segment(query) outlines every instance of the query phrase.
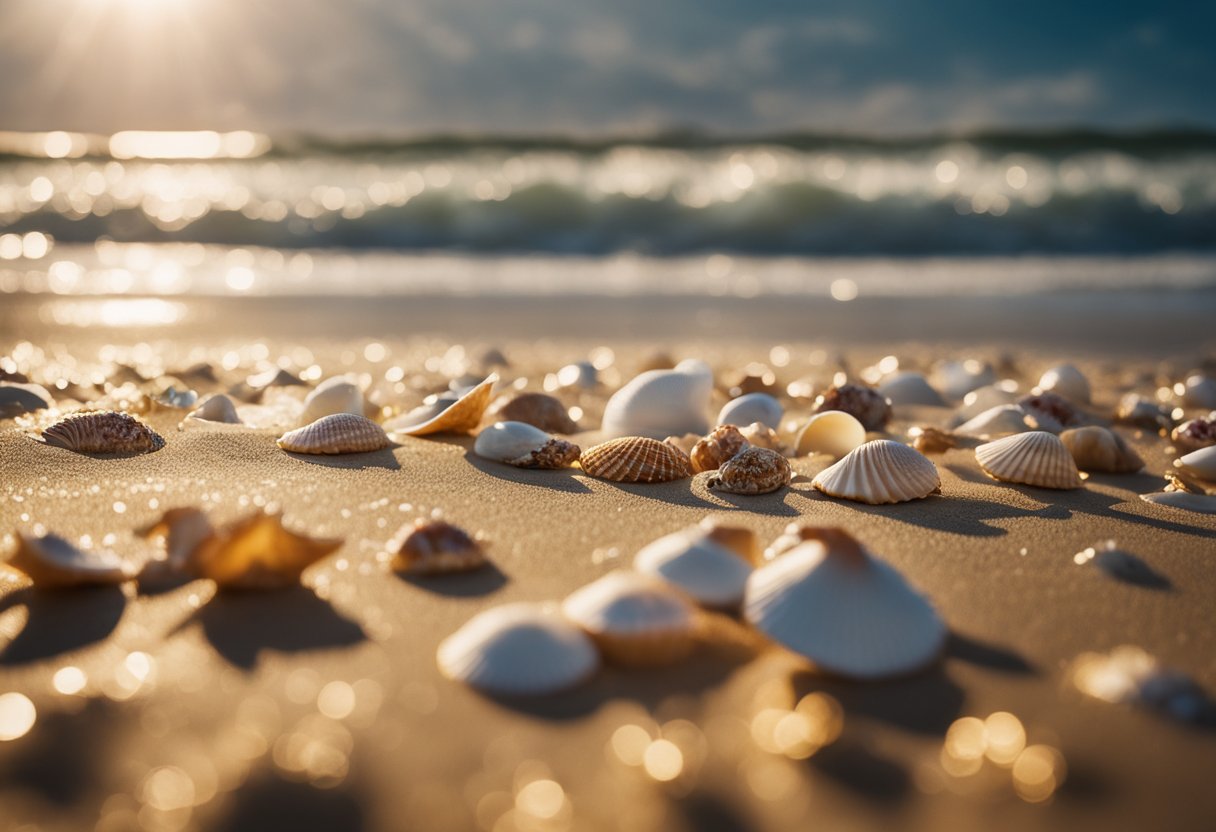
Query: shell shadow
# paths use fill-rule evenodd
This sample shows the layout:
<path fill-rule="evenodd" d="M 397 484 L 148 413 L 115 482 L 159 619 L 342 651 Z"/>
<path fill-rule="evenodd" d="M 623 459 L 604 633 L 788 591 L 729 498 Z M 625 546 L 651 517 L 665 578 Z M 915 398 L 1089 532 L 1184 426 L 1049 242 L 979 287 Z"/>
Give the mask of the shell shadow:
<path fill-rule="evenodd" d="M 1068 520 L 1076 513 L 1086 514 L 1108 520 L 1115 520 L 1185 535 L 1216 539 L 1216 530 L 1113 508 L 1128 501 L 1126 498 L 1108 495 L 1090 488 L 1082 488 L 1070 490 L 1053 490 L 1013 484 L 1000 484 L 1031 498 L 1044 501 L 1050 500 L 1051 504 L 1046 508 L 1030 514 L 1047 519 Z"/>
<path fill-rule="evenodd" d="M 302 462 L 323 467 L 352 470 L 361 470 L 371 468 L 382 468 L 388 470 L 400 470 L 400 464 L 393 452 L 395 446 L 370 452 L 345 454 L 303 454 L 291 452 L 284 452 L 286 456 Z"/>
<path fill-rule="evenodd" d="M 808 765 L 817 772 L 873 802 L 890 805 L 898 803 L 908 797 L 912 785 L 911 778 L 905 767 L 888 758 L 881 756 L 856 740 L 846 737 L 821 750 L 807 761 Z"/>
<path fill-rule="evenodd" d="M 809 670 L 798 671 L 792 674 L 791 682 L 797 699 L 813 691 L 825 692 L 836 698 L 848 714 L 859 714 L 916 733 L 941 736 L 959 715 L 964 701 L 964 691 L 946 673 L 944 668 L 939 664 L 921 672 L 876 683 L 851 680 L 819 674 Z"/>
<path fill-rule="evenodd" d="M 1038 669 L 1017 652 L 1006 648 L 952 631 L 948 638 L 945 651 L 947 657 L 957 659 L 970 664 L 1007 673 L 1022 675 L 1038 675 Z"/>
<path fill-rule="evenodd" d="M 469 572 L 422 575 L 394 572 L 399 580 L 428 592 L 449 597 L 477 597 L 489 595 L 506 585 L 510 579 L 494 562 L 488 561 L 484 566 Z"/>
<path fill-rule="evenodd" d="M 956 463 L 943 464 L 941 465 L 955 476 L 964 481 L 976 484 L 996 485 L 997 481 L 989 477 L 976 467 L 971 467 Z"/>
<path fill-rule="evenodd" d="M 468 450 L 464 456 L 470 465 L 486 475 L 517 485 L 523 485 L 570 493 L 591 493 L 591 489 L 576 476 L 582 472 L 575 468 L 547 469 L 526 469 L 487 460 Z"/>
<path fill-rule="evenodd" d="M 1038 516 L 1037 512 L 1013 507 L 1002 503 L 951 494 L 947 499 L 932 495 L 926 498 L 903 503 L 875 506 L 854 501 L 831 500 L 837 504 L 861 513 L 946 533 L 974 537 L 998 537 L 1007 535 L 1009 530 L 989 524 L 989 520 Z M 813 502 L 831 499 L 818 494 L 796 491 L 799 496 Z"/>
<path fill-rule="evenodd" d="M 104 751 L 119 733 L 132 727 L 120 708 L 103 698 L 90 698 L 80 711 L 62 712 L 39 710 L 36 730 L 9 746 L 11 750 L 0 756 L 0 780 L 8 790 L 24 791 L 38 795 L 50 805 L 63 806 L 79 805 L 106 778 L 102 770 L 113 759 Z"/>
<path fill-rule="evenodd" d="M 0 653 L 0 665 L 18 665 L 46 659 L 102 641 L 115 630 L 126 608 L 126 597 L 117 586 L 100 587 L 85 587 L 51 592 L 28 588 L 16 591 L 0 602 L 0 612 L 19 605 L 27 607 L 28 619 L 22 630 Z"/>
<path fill-rule="evenodd" d="M 757 828 L 747 817 L 729 804 L 720 794 L 704 789 L 699 789 L 686 796 L 673 799 L 670 804 L 674 810 L 685 822 L 676 828 L 695 830 L 713 830 L 713 832 L 745 832 Z"/>
<path fill-rule="evenodd" d="M 1159 572 L 1142 559 L 1131 553 L 1121 549 L 1097 552 L 1093 561 L 1105 574 L 1116 580 L 1153 590 L 1169 591 L 1173 589 L 1173 584 L 1167 576 Z"/>
<path fill-rule="evenodd" d="M 725 511 L 736 510 L 749 511 L 769 516 L 783 516 L 792 517 L 801 515 L 798 510 L 786 503 L 787 495 L 800 492 L 785 486 L 769 493 L 757 495 L 742 495 L 710 489 L 705 484 L 707 477 L 699 477 L 693 481 L 693 495 L 715 509 Z"/>
<path fill-rule="evenodd" d="M 308 830 L 343 830 L 347 832 L 359 832 L 368 828 L 362 801 L 345 789 L 317 789 L 305 783 L 289 782 L 269 773 L 263 773 L 249 780 L 231 795 L 230 806 L 225 817 L 209 827 L 217 832 L 240 832 L 253 829 L 289 829 L 301 832 Z"/>

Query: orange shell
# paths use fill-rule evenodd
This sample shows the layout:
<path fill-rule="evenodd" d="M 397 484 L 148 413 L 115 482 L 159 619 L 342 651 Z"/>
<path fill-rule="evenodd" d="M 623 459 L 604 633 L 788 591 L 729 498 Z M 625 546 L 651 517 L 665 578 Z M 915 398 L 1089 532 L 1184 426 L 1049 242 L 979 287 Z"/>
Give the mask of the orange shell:
<path fill-rule="evenodd" d="M 594 477 L 619 482 L 642 482 L 647 483 L 666 482 L 692 476 L 691 464 L 687 456 L 671 445 L 652 439 L 640 437 L 622 437 L 594 446 L 583 453 L 580 462 L 581 466 L 586 473 Z"/>
<path fill-rule="evenodd" d="M 708 435 L 698 441 L 691 449 L 690 458 L 693 470 L 697 473 L 718 469 L 722 464 L 751 445 L 735 425 L 719 425 Z"/>

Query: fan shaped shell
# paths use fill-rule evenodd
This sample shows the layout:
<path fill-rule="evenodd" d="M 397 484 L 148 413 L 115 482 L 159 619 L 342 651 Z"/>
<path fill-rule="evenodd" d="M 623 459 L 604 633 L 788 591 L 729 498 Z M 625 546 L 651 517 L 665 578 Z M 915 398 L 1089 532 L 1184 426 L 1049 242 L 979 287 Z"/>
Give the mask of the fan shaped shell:
<path fill-rule="evenodd" d="M 413 436 L 420 436 L 438 433 L 470 433 L 479 425 L 492 397 L 493 386 L 498 379 L 497 374 L 492 374 L 483 381 L 460 394 L 441 395 L 431 402 L 386 422 L 384 428 L 391 433 Z"/>
<path fill-rule="evenodd" d="M 564 468 L 577 460 L 580 454 L 580 448 L 570 442 L 553 437 L 542 430 L 526 423 L 509 421 L 496 423 L 482 430 L 478 435 L 473 448 L 477 455 L 491 460 L 525 468 Z"/>
<path fill-rule="evenodd" d="M 1032 431 L 1003 438 L 978 446 L 975 450 L 976 459 L 982 469 L 995 479 L 1008 482 L 1055 489 L 1075 489 L 1083 486 L 1076 464 L 1067 448 L 1057 436 L 1043 431 Z"/>
<path fill-rule="evenodd" d="M 70 416 L 44 430 L 41 435 L 46 443 L 82 453 L 139 454 L 156 451 L 164 446 L 164 439 L 144 423 L 129 414 L 112 411 L 103 411 Z"/>
<path fill-rule="evenodd" d="M 675 586 L 700 604 L 713 608 L 734 609 L 741 604 L 747 580 L 751 573 L 757 545 L 754 532 L 745 528 L 704 523 L 660 538 L 638 551 L 632 564 L 638 572 L 656 576 Z"/>
<path fill-rule="evenodd" d="M 792 480 L 792 470 L 788 461 L 779 453 L 768 448 L 747 447 L 721 465 L 709 478 L 706 483 L 708 488 L 737 494 L 754 495 L 769 493 L 786 485 Z"/>
<path fill-rule="evenodd" d="M 815 488 L 831 496 L 873 504 L 899 503 L 925 497 L 940 489 L 940 477 L 936 467 L 927 457 L 910 447 L 891 440 L 875 440 L 862 445 L 816 476 L 811 483 Z"/>
<path fill-rule="evenodd" d="M 56 534 L 32 535 L 17 531 L 17 549 L 8 556 L 7 563 L 27 575 L 35 586 L 42 588 L 63 588 L 75 586 L 116 584 L 132 579 L 136 571 L 116 554 L 107 550 L 83 550 Z"/>
<path fill-rule="evenodd" d="M 589 634 L 607 658 L 619 664 L 632 665 L 658 665 L 670 663 L 686 656 L 694 648 L 697 625 L 696 610 L 668 584 L 649 576 L 634 572 L 618 571 L 610 573 L 572 593 L 562 604 L 562 614 Z"/>
<path fill-rule="evenodd" d="M 666 443 L 643 437 L 623 437 L 606 442 L 588 449 L 581 455 L 580 464 L 585 472 L 591 476 L 612 481 L 652 483 L 665 482 L 692 476 L 691 462 L 680 450 Z"/>
<path fill-rule="evenodd" d="M 1054 392 L 1074 402 L 1085 403 L 1090 402 L 1091 392 L 1089 381 L 1083 373 L 1073 365 L 1065 364 L 1048 369 L 1041 377 L 1038 384 L 1040 390 Z"/>
<path fill-rule="evenodd" d="M 338 413 L 323 417 L 308 425 L 286 433 L 278 439 L 278 446 L 286 451 L 307 454 L 335 454 L 371 452 L 388 447 L 391 443 L 384 430 L 376 423 L 362 416 L 348 413 Z"/>
<path fill-rule="evenodd" d="M 394 553 L 392 567 L 401 572 L 424 575 L 471 571 L 482 567 L 488 562 L 482 545 L 461 528 L 441 520 L 425 520 L 419 519 L 414 524 L 404 527 L 389 545 L 389 550 Z"/>
<path fill-rule="evenodd" d="M 689 433 L 703 435 L 709 430 L 705 412 L 708 406 L 713 382 L 712 372 L 705 363 L 697 360 L 685 360 L 671 370 L 652 370 L 641 373 L 617 391 L 606 404 L 602 422 L 602 432 L 611 437 L 638 436 L 660 439 L 667 436 Z"/>

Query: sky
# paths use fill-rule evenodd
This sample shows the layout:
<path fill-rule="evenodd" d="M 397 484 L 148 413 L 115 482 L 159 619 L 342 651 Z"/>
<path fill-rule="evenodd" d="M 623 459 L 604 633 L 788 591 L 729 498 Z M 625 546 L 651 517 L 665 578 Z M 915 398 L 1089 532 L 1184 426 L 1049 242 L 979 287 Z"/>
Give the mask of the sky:
<path fill-rule="evenodd" d="M 613 0 L 74 0 L 0 0 L 0 130 L 69 130 L 107 133 L 125 129 L 249 129 L 272 133 L 303 132 L 336 137 L 414 135 L 441 132 L 489 133 L 638 134 L 685 127 L 735 135 L 795 130 L 886 135 L 993 128 L 1216 126 L 1216 2 L 917 1 L 913 0 Z"/>

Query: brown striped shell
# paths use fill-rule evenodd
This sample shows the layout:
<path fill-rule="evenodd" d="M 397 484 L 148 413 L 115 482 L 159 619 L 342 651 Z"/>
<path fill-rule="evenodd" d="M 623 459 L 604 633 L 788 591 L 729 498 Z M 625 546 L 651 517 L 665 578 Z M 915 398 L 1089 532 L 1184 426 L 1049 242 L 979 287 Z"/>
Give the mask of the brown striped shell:
<path fill-rule="evenodd" d="M 144 423 L 129 414 L 112 411 L 104 411 L 70 416 L 44 430 L 41 437 L 48 444 L 83 453 L 140 454 L 156 451 L 164 446 L 164 439 Z"/>
<path fill-rule="evenodd" d="M 461 528 L 441 520 L 431 521 L 420 519 L 411 527 L 403 528 L 397 539 L 389 544 L 390 551 L 396 549 L 392 563 L 394 569 L 406 573 L 422 575 L 469 571 L 479 568 L 487 563 L 482 545 Z"/>
<path fill-rule="evenodd" d="M 719 467 L 716 473 L 709 478 L 707 484 L 708 488 L 737 494 L 752 495 L 768 493 L 777 490 L 791 481 L 792 471 L 788 461 L 781 454 L 767 448 L 747 447 Z"/>
<path fill-rule="evenodd" d="M 657 440 L 641 437 L 622 437 L 595 446 L 583 452 L 580 463 L 584 471 L 593 477 L 620 482 L 641 482 L 648 483 L 665 482 L 692 476 L 691 464 L 687 456 L 673 446 Z"/>
<path fill-rule="evenodd" d="M 287 432 L 277 440 L 277 445 L 285 451 L 308 454 L 333 454 L 370 452 L 388 447 L 391 443 L 384 431 L 378 424 L 362 416 L 349 413 L 338 413 L 323 417 L 306 426 Z"/>
<path fill-rule="evenodd" d="M 1016 434 L 981 445 L 974 452 L 981 469 L 997 480 L 1046 488 L 1065 489 L 1081 488 L 1083 484 L 1076 465 L 1068 449 L 1058 437 L 1044 431 L 1032 431 Z"/>
<path fill-rule="evenodd" d="M 689 455 L 693 471 L 697 473 L 714 470 L 743 450 L 751 445 L 735 425 L 726 424 L 718 426 L 709 434 L 694 444 Z"/>

